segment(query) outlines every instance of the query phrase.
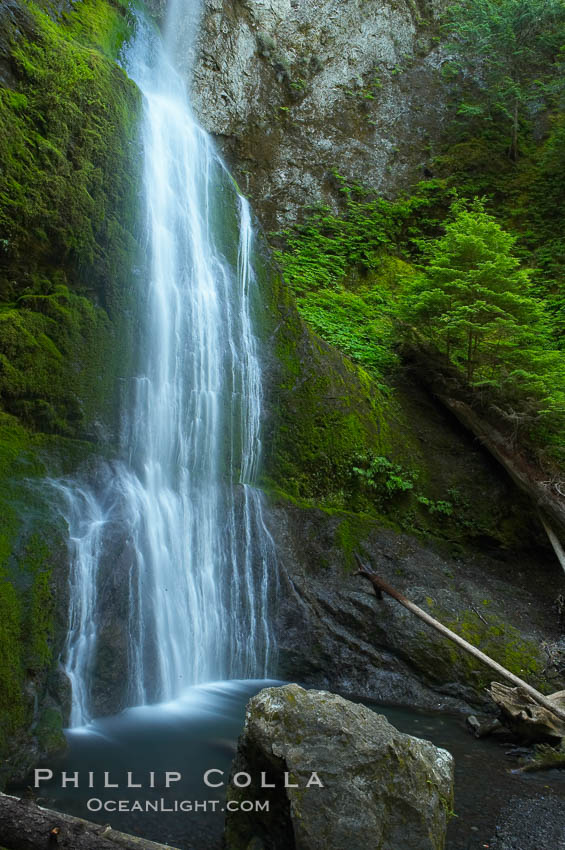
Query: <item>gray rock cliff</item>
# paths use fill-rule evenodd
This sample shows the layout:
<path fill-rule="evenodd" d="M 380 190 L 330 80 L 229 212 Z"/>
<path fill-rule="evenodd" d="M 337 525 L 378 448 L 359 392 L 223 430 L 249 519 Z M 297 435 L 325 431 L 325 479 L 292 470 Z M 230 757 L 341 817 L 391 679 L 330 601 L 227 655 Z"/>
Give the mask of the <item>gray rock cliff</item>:
<path fill-rule="evenodd" d="M 301 206 L 318 202 L 334 204 L 339 190 L 332 171 L 336 171 L 350 181 L 364 182 L 390 195 L 422 176 L 444 121 L 444 87 L 438 74 L 445 56 L 436 35 L 441 0 L 223 0 L 206 0 L 193 82 L 193 102 L 201 123 L 215 136 L 267 229 L 276 228 L 294 219 Z"/>

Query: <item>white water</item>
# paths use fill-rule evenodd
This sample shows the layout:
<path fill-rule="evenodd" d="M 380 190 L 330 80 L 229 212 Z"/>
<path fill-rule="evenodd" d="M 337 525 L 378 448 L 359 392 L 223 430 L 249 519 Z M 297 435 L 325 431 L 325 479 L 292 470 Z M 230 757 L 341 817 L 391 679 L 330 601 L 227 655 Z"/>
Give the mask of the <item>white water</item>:
<path fill-rule="evenodd" d="M 71 578 L 71 615 L 65 665 L 73 686 L 72 727 L 84 724 L 91 718 L 92 677 L 102 617 L 99 583 L 102 563 L 108 552 L 107 529 L 115 535 L 116 517 L 131 561 L 127 575 L 128 705 L 175 699 L 190 684 L 230 678 L 267 677 L 271 663 L 272 642 L 267 621 L 268 600 L 275 584 L 274 547 L 264 521 L 260 493 L 253 487 L 261 455 L 262 380 L 252 317 L 256 285 L 252 262 L 254 235 L 248 203 L 237 193 L 209 137 L 194 120 L 186 94 L 186 74 L 176 71 L 175 54 L 189 56 L 198 18 L 198 4 L 187 0 L 172 0 L 164 44 L 140 18 L 136 40 L 128 54 L 127 69 L 144 94 L 144 194 L 147 217 L 147 277 L 145 291 L 140 293 L 140 366 L 124 422 L 122 461 L 105 470 L 96 490 L 64 482 L 56 485 L 64 497 L 73 551 Z"/>

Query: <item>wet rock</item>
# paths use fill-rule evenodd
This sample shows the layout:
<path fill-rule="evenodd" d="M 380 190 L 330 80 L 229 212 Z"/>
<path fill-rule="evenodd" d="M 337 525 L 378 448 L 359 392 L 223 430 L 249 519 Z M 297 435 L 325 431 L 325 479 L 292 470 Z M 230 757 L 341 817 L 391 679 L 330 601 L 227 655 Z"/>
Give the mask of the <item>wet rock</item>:
<path fill-rule="evenodd" d="M 109 531 L 104 556 L 101 560 L 102 567 L 98 577 L 99 610 L 98 637 L 95 656 L 92 660 L 92 688 L 90 696 L 94 716 L 103 716 L 117 713 L 128 704 L 128 671 L 129 657 L 128 576 L 135 566 L 134 554 L 129 541 L 125 538 L 118 522 L 114 522 Z"/>
<path fill-rule="evenodd" d="M 446 825 L 452 806 L 453 782 L 453 760 L 450 754 L 425 741 L 400 733 L 382 716 L 333 694 L 321 691 L 307 691 L 293 683 L 281 688 L 266 688 L 249 702 L 244 730 L 233 767 L 227 798 L 233 800 L 269 800 L 269 812 L 234 812 L 226 817 L 226 843 L 228 850 L 242 850 L 263 845 L 271 850 L 365 850 L 369 846 L 384 850 L 439 850 L 444 847 Z M 261 787 L 262 779 L 276 788 Z"/>
<path fill-rule="evenodd" d="M 486 737 L 496 730 L 502 727 L 498 719 L 490 717 L 484 717 L 480 718 L 475 715 L 468 715 L 466 718 L 466 725 L 470 732 L 478 739 Z"/>
<path fill-rule="evenodd" d="M 21 37 L 29 38 L 33 36 L 35 29 L 35 22 L 29 10 L 18 0 L 4 0 L 0 6 L 0 85 L 10 88 L 15 88 L 17 84 L 17 76 L 15 72 L 15 64 L 12 58 L 12 45 L 15 40 Z"/>

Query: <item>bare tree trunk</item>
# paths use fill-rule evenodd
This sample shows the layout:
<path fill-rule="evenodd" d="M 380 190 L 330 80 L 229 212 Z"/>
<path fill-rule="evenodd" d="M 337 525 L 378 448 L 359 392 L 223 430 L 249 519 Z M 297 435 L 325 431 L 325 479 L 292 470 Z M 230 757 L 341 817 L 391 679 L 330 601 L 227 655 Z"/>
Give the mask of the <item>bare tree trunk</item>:
<path fill-rule="evenodd" d="M 546 741 L 550 739 L 554 740 L 565 737 L 565 724 L 556 717 L 554 712 L 549 712 L 535 701 L 521 688 L 511 688 L 498 682 L 491 682 L 489 693 L 502 712 L 504 725 L 517 734 L 532 741 Z M 561 708 L 565 708 L 565 703 L 562 690 L 548 697 L 551 702 Z"/>
<path fill-rule="evenodd" d="M 556 555 L 565 573 L 565 551 L 559 539 L 548 522 L 540 512 L 540 519 Z"/>
<path fill-rule="evenodd" d="M 42 808 L 32 802 L 0 793 L 0 846 L 8 850 L 117 850 L 121 848 L 128 850 L 171 850 L 170 847 L 113 830 L 108 826 L 104 826 L 54 811 Z"/>
<path fill-rule="evenodd" d="M 354 574 L 361 576 L 371 582 L 380 599 L 383 592 L 389 595 L 414 614 L 437 631 L 516 686 L 522 688 L 533 700 L 562 721 L 565 721 L 565 710 L 555 705 L 552 701 L 481 651 L 453 632 L 413 603 L 368 569 L 357 555 L 355 556 L 361 568 Z"/>
<path fill-rule="evenodd" d="M 519 120 L 519 108 L 518 99 L 516 99 L 514 104 L 513 117 L 512 137 L 510 149 L 510 156 L 513 161 L 517 161 L 518 157 L 518 142 Z"/>
<path fill-rule="evenodd" d="M 504 724 L 517 734 L 531 741 L 542 741 L 550 739 L 563 739 L 565 735 L 565 724 L 556 716 L 555 712 L 549 712 L 535 701 L 521 688 L 512 688 L 497 682 L 492 682 L 490 687 L 489 694 L 501 710 Z M 553 704 L 560 708 L 565 708 L 564 692 L 558 692 L 547 697 Z"/>
<path fill-rule="evenodd" d="M 473 332 L 469 331 L 468 339 L 467 354 L 467 381 L 470 385 L 472 378 L 472 346 L 473 338 L 472 333 Z"/>

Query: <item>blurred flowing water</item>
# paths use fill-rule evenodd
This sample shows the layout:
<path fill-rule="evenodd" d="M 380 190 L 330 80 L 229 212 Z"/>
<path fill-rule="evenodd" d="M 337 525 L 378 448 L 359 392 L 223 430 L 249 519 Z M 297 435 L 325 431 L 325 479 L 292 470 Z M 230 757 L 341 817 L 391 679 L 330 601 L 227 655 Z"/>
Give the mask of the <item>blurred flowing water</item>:
<path fill-rule="evenodd" d="M 212 142 L 194 118 L 187 95 L 187 57 L 191 56 L 199 20 L 199 2 L 172 0 L 163 37 L 139 14 L 135 38 L 125 57 L 125 67 L 143 93 L 144 202 L 146 211 L 146 251 L 145 290 L 139 293 L 139 366 L 124 419 L 121 458 L 99 475 L 97 489 L 67 481 L 55 482 L 69 526 L 73 553 L 66 669 L 73 686 L 72 726 L 80 726 L 92 718 L 92 682 L 98 649 L 101 606 L 99 589 L 101 566 L 116 516 L 131 556 L 127 585 L 127 705 L 138 705 L 173 699 L 188 685 L 221 679 L 265 677 L 270 669 L 274 650 L 267 618 L 269 600 L 276 591 L 275 549 L 264 520 L 261 493 L 254 487 L 261 456 L 262 379 L 259 348 L 255 333 L 256 281 L 253 265 L 255 235 L 248 203 L 238 192 Z"/>

